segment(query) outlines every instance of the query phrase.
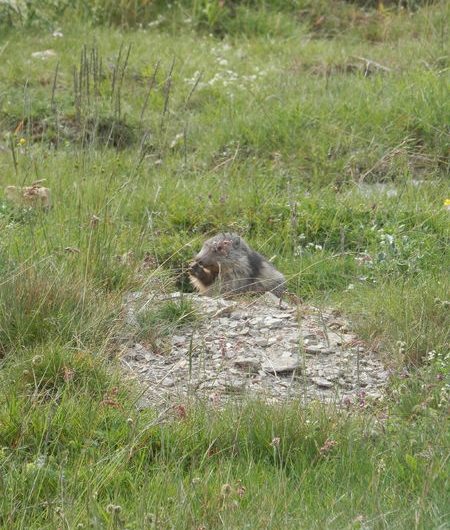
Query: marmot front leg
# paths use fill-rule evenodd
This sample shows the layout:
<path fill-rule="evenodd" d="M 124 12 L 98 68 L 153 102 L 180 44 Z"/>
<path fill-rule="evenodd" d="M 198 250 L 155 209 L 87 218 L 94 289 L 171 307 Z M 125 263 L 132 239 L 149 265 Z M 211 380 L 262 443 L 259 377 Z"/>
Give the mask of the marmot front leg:
<path fill-rule="evenodd" d="M 192 285 L 198 290 L 200 294 L 206 294 L 217 278 L 219 273 L 219 268 L 212 266 L 207 268 L 195 261 L 190 264 L 188 271 L 190 280 Z"/>

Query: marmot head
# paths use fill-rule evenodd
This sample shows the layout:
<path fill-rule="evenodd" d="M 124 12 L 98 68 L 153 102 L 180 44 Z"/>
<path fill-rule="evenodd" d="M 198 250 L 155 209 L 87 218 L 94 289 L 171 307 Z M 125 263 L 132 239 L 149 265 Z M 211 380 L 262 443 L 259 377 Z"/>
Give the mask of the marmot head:
<path fill-rule="evenodd" d="M 243 245 L 243 241 L 238 235 L 229 233 L 223 233 L 209 239 L 204 243 L 202 248 L 195 258 L 195 261 L 200 265 L 204 267 L 211 267 L 226 263 L 234 259 L 233 254 Z"/>

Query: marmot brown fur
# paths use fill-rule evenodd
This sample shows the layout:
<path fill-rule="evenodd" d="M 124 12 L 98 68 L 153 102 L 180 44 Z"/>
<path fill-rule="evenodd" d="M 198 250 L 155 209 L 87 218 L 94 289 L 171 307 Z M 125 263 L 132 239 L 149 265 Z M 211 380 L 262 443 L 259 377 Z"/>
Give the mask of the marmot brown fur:
<path fill-rule="evenodd" d="M 259 292 L 270 291 L 280 298 L 285 288 L 285 278 L 273 265 L 257 252 L 251 249 L 243 239 L 234 233 L 221 233 L 207 240 L 189 268 L 190 281 L 199 292 L 204 294 L 211 293 L 218 286 L 219 293 L 228 295 L 246 292 Z"/>

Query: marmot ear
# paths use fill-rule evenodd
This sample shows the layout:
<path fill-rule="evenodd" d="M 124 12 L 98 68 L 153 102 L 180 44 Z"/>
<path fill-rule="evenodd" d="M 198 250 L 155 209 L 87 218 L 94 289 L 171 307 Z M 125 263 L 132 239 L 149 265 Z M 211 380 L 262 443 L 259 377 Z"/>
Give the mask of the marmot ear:
<path fill-rule="evenodd" d="M 240 238 L 239 236 L 235 236 L 234 238 L 233 236 L 232 243 L 233 241 L 233 246 L 234 248 L 238 248 L 240 244 L 241 239 Z"/>

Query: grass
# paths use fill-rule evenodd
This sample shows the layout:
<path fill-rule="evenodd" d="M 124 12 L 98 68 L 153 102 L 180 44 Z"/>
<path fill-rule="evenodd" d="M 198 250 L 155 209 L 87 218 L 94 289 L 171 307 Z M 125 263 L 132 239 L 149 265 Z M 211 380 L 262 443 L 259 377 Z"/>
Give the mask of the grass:
<path fill-rule="evenodd" d="M 149 347 L 153 352 L 164 355 L 170 353 L 172 346 L 171 336 L 178 330 L 186 326 L 187 324 L 195 322 L 198 316 L 194 305 L 190 299 L 184 298 L 178 300 L 158 301 L 152 302 L 157 306 L 153 308 L 147 307 L 150 304 L 146 304 L 137 312 L 137 329 L 134 333 L 137 337 L 139 341 Z"/>
<path fill-rule="evenodd" d="M 446 431 L 438 420 L 445 402 L 434 373 L 416 374 L 414 381 L 406 379 L 391 383 L 391 398 L 397 402 L 395 410 L 387 412 L 388 404 L 377 411 L 358 401 L 342 412 L 312 406 L 305 409 L 296 405 L 272 407 L 259 403 L 248 403 L 242 408 L 211 413 L 198 406 L 181 405 L 163 422 L 150 411 L 137 413 L 128 393 L 120 387 L 111 387 L 110 374 L 89 355 L 54 351 L 24 359 L 3 373 L 3 379 L 13 379 L 20 393 L 9 391 L 1 410 L 2 430 L 2 466 L 5 470 L 2 501 L 2 522 L 5 527 L 55 527 L 62 524 L 69 527 L 142 527 L 148 526 L 185 528 L 216 527 L 287 528 L 389 526 L 445 527 L 445 492 L 447 477 Z"/>
<path fill-rule="evenodd" d="M 448 355 L 449 351 L 448 212 L 443 203 L 449 196 L 448 7 L 446 2 L 408 2 L 405 10 L 392 3 L 340 2 L 331 9 L 330 2 L 177 2 L 170 8 L 158 2 L 104 2 L 58 2 L 18 11 L 1 5 L 9 21 L 0 34 L 0 172 L 2 185 L 28 185 L 42 177 L 52 193 L 52 208 L 47 212 L 12 204 L 0 195 L 0 527 L 11 528 L 446 528 L 448 524 Z M 121 309 L 124 294 L 163 285 L 165 290 L 189 291 L 185 267 L 206 237 L 222 229 L 236 230 L 286 274 L 290 290 L 312 303 L 336 306 L 353 319 L 360 335 L 379 349 L 393 374 L 383 401 L 371 404 L 361 395 L 344 410 L 318 404 L 270 406 L 255 401 L 219 410 L 186 401 L 158 416 L 158 410 L 137 410 L 138 390 L 120 377 L 113 358 L 131 332 L 123 324 Z M 163 352 L 165 339 L 196 314 L 187 300 L 166 303 L 142 313 L 136 334 Z M 32 58 L 31 53 L 52 48 L 56 55 L 45 59 Z M 64 37 L 51 36 L 57 28 Z"/>

